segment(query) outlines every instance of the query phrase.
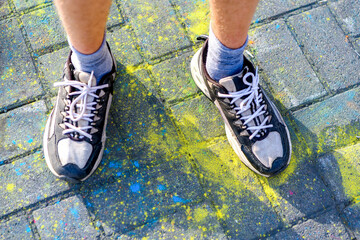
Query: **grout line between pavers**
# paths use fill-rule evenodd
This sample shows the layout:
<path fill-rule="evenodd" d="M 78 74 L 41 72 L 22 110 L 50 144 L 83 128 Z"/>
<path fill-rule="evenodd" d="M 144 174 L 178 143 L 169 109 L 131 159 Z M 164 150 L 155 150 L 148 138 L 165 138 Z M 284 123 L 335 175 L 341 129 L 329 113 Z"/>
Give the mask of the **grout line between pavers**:
<path fill-rule="evenodd" d="M 192 156 L 192 154 L 186 151 L 187 158 L 191 166 L 191 168 L 196 177 L 198 182 L 200 186 L 203 191 L 207 196 L 201 196 L 209 202 L 210 207 L 214 212 L 216 216 L 216 219 L 220 226 L 223 231 L 224 235 L 228 238 L 227 231 L 226 232 L 227 226 L 226 222 L 221 219 L 218 215 L 218 210 L 217 210 L 215 202 L 211 194 L 206 194 L 207 192 L 207 188 L 205 185 L 204 181 L 201 177 L 201 174 L 200 169 L 197 163 L 196 162 L 195 157 Z M 184 146 L 189 146 L 190 144 L 186 138 L 180 127 L 178 125 L 175 120 L 176 119 L 173 115 L 171 109 L 165 106 L 165 110 L 170 117 L 170 118 L 175 129 L 178 134 L 179 139 L 181 144 Z"/>
<path fill-rule="evenodd" d="M 297 38 L 297 35 L 294 29 L 290 23 L 289 24 L 288 18 L 286 19 L 284 19 L 285 24 L 287 28 L 290 32 L 295 41 L 299 47 L 302 54 L 310 66 L 320 83 L 324 88 L 327 93 L 328 94 L 332 94 L 334 93 L 331 89 L 329 85 L 316 69 L 314 64 L 312 60 L 308 57 L 308 53 L 307 53 L 305 48 L 300 39 Z"/>
<path fill-rule="evenodd" d="M 26 213 L 27 223 L 29 224 L 31 231 L 32 234 L 35 239 L 40 240 L 41 240 L 41 238 L 38 230 L 35 223 L 35 219 L 30 211 L 27 211 Z"/>
<path fill-rule="evenodd" d="M 32 212 L 42 208 L 48 207 L 47 206 L 55 204 L 57 201 L 61 201 L 65 199 L 73 196 L 76 195 L 75 189 L 78 188 L 78 185 L 75 185 L 74 187 L 56 194 L 41 200 L 28 205 L 21 208 L 18 208 L 8 213 L 1 215 L 0 216 L 0 222 L 1 222 L 12 217 L 20 215 L 25 215 L 24 213 L 28 212 L 29 211 L 32 215 Z"/>
<path fill-rule="evenodd" d="M 4 165 L 9 164 L 13 162 L 15 162 L 15 161 L 28 156 L 35 153 L 40 151 L 42 150 L 42 146 L 39 146 L 35 148 L 24 152 L 24 153 L 19 154 L 5 159 L 6 160 L 0 161 L 0 167 Z"/>
<path fill-rule="evenodd" d="M 337 16 L 331 9 L 331 8 L 328 7 L 328 5 L 327 5 L 327 9 L 328 9 L 330 14 L 338 26 L 339 27 L 346 38 L 346 42 L 349 44 L 352 49 L 357 55 L 359 60 L 360 60 L 360 55 L 359 53 L 354 46 L 353 42 L 349 39 L 348 35 L 345 31 L 342 26 L 339 22 Z"/>
<path fill-rule="evenodd" d="M 188 39 L 192 46 L 193 46 L 195 42 L 191 38 L 187 29 L 186 26 L 185 22 L 183 21 L 182 20 L 180 12 L 177 9 L 177 5 L 172 1 L 174 0 L 168 0 L 175 13 L 176 16 L 181 26 L 183 31 L 184 31 L 186 38 Z"/>
<path fill-rule="evenodd" d="M 23 22 L 21 18 L 21 14 L 17 11 L 16 7 L 12 0 L 10 0 L 9 3 L 10 7 L 14 13 L 15 15 L 16 21 L 17 21 L 19 25 L 19 29 L 24 40 L 26 48 L 27 48 L 27 53 L 30 55 L 31 61 L 35 71 L 37 79 L 41 88 L 41 92 L 42 92 L 40 96 L 43 97 L 46 95 L 47 90 L 48 90 L 46 85 L 43 81 L 44 77 L 41 73 L 41 72 L 38 68 L 37 64 L 37 60 L 33 49 L 29 39 Z M 49 101 L 46 97 L 44 100 L 47 107 L 48 105 L 49 107 Z"/>
<path fill-rule="evenodd" d="M 251 239 L 253 240 L 264 239 L 264 240 L 268 238 L 269 237 L 275 236 L 277 234 L 281 232 L 283 232 L 296 226 L 306 222 L 310 220 L 312 220 L 333 210 L 335 210 L 335 211 L 339 218 L 340 217 L 338 212 L 336 210 L 336 205 L 333 205 L 326 209 L 320 210 L 302 218 L 292 224 L 291 223 L 281 228 L 275 229 L 267 233 L 267 234 L 271 234 L 265 237 Z M 344 224 L 342 221 L 341 223 L 344 225 Z"/>
<path fill-rule="evenodd" d="M 343 88 L 339 90 L 334 93 L 330 94 L 314 99 L 309 102 L 304 103 L 294 107 L 288 109 L 289 112 L 294 112 L 305 108 L 313 105 L 317 103 L 325 101 L 329 99 L 337 96 L 346 92 L 356 89 L 360 88 L 360 82 L 355 84 L 354 84 L 345 88 Z"/>
<path fill-rule="evenodd" d="M 299 7 L 283 12 L 276 15 L 265 18 L 258 21 L 252 22 L 250 26 L 250 30 L 254 28 L 260 27 L 260 26 L 268 24 L 272 22 L 280 19 L 284 19 L 295 15 L 298 15 L 304 12 L 323 6 L 326 2 L 326 0 L 324 1 L 313 2 Z"/>

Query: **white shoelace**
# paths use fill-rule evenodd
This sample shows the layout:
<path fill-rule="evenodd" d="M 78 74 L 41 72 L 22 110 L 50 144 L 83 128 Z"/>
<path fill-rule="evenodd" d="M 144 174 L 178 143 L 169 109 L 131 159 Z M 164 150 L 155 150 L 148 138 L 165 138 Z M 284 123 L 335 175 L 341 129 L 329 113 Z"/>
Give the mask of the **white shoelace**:
<path fill-rule="evenodd" d="M 95 99 L 100 97 L 94 93 L 98 90 L 105 88 L 110 85 L 106 84 L 100 86 L 96 86 L 92 87 L 91 84 L 91 80 L 93 76 L 93 72 L 92 72 L 88 82 L 88 84 L 77 81 L 71 80 L 66 80 L 66 79 L 62 82 L 58 82 L 53 85 L 56 86 L 67 86 L 75 88 L 80 90 L 69 93 L 69 96 L 78 95 L 71 103 L 68 110 L 66 111 L 67 115 L 66 118 L 74 122 L 79 122 L 77 121 L 84 120 L 92 123 L 93 121 L 92 117 L 96 115 L 92 113 L 86 113 L 86 111 L 90 110 L 95 110 L 97 109 L 93 106 L 97 104 L 95 101 L 87 102 L 89 95 Z M 87 137 L 91 140 L 93 136 L 85 131 L 94 128 L 91 126 L 83 126 L 77 127 L 65 121 L 64 125 L 70 129 L 65 129 L 62 134 L 66 134 L 76 132 L 83 136 Z M 74 111 L 80 108 L 80 114 Z"/>
<path fill-rule="evenodd" d="M 240 119 L 243 120 L 245 125 L 247 124 L 256 118 L 266 113 L 265 105 L 261 104 L 262 100 L 262 93 L 259 94 L 258 89 L 259 91 L 259 85 L 258 68 L 256 70 L 255 76 L 253 73 L 249 72 L 244 75 L 243 78 L 244 83 L 249 86 L 249 87 L 240 91 L 234 92 L 229 92 L 229 94 L 225 94 L 219 93 L 218 96 L 222 98 L 232 98 L 230 104 L 235 103 L 238 99 L 242 100 L 240 104 L 233 109 L 237 111 L 236 114 L 239 115 L 250 109 L 252 101 L 254 101 L 256 105 L 256 110 L 253 114 L 246 116 L 241 117 Z M 249 137 L 250 140 L 256 136 L 260 130 L 273 127 L 273 124 L 266 125 L 266 124 L 270 116 L 266 116 L 262 122 L 257 126 L 250 126 L 246 129 L 254 132 Z M 252 82 L 251 83 L 247 81 L 248 76 L 252 78 Z M 245 99 L 241 99 L 243 97 L 245 96 L 248 95 Z"/>

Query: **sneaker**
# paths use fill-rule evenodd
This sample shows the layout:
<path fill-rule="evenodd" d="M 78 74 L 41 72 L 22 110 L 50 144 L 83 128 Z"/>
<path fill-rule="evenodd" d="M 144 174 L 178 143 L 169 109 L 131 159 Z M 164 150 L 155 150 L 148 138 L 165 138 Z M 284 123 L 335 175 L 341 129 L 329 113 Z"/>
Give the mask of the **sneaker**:
<path fill-rule="evenodd" d="M 191 71 L 193 79 L 196 84 L 200 89 L 215 105 L 219 110 L 224 121 L 227 138 L 232 147 L 243 163 L 252 170 L 261 175 L 268 177 L 275 175 L 284 170 L 290 162 L 291 154 L 291 142 L 289 132 L 285 123 L 278 110 L 274 104 L 266 95 L 259 84 L 259 79 L 258 72 L 247 58 L 244 56 L 244 67 L 241 73 L 221 79 L 218 83 L 209 76 L 206 70 L 206 57 L 208 44 L 205 38 L 205 42 L 202 48 L 193 57 L 191 63 Z"/>
<path fill-rule="evenodd" d="M 87 179 L 97 168 L 102 158 L 106 136 L 105 132 L 107 123 L 108 116 L 113 94 L 113 85 L 116 73 L 116 63 L 113 56 L 113 66 L 111 72 L 102 77 L 98 85 L 93 73 L 92 74 L 75 70 L 71 62 L 70 54 L 64 68 L 63 81 L 54 84 L 59 87 L 59 90 L 55 105 L 48 119 L 45 129 L 43 141 L 43 146 L 46 162 L 52 173 L 58 177 L 66 180 L 83 181 Z"/>

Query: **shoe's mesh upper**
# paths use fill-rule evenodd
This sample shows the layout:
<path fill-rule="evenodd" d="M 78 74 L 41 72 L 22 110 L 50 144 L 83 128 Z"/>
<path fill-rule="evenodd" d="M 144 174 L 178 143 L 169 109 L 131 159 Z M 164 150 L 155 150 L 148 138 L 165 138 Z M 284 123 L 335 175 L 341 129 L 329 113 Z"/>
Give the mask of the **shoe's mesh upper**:
<path fill-rule="evenodd" d="M 270 132 L 266 137 L 260 140 L 256 140 L 252 147 L 252 150 L 254 154 L 265 167 L 271 168 L 274 161 L 276 159 L 283 156 L 283 151 L 281 139 L 279 132 Z M 229 93 L 233 93 L 241 91 L 250 87 L 249 84 L 244 83 L 243 78 L 247 71 L 247 68 L 239 74 L 221 79 L 219 82 Z M 252 115 L 257 111 L 259 107 L 254 100 L 250 103 L 250 108 L 246 110 L 241 113 L 238 122 L 246 122 L 240 119 L 244 117 L 248 117 Z M 255 118 L 247 123 L 247 127 L 253 127 L 258 126 L 263 122 L 266 117 L 265 113 L 255 116 Z M 240 107 L 241 103 L 250 95 L 248 94 L 236 100 L 233 104 L 237 107 Z M 269 129 L 261 129 L 257 135 L 263 135 Z M 240 132 L 241 136 L 251 135 L 252 131 L 248 129 L 247 134 Z M 264 112 L 266 112 L 267 106 L 263 107 Z M 270 118 L 269 116 L 266 124 L 268 124 Z M 226 99 L 230 104 L 231 98 L 230 99 Z M 233 110 L 233 114 L 237 112 L 237 110 Z"/>

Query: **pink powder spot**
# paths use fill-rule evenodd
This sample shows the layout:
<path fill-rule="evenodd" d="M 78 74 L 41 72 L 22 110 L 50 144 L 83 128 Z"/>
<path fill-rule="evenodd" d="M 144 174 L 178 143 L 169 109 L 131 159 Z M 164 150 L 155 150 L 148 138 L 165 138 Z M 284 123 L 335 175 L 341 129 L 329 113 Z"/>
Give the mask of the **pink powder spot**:
<path fill-rule="evenodd" d="M 293 193 L 290 189 L 289 192 L 290 196 L 294 195 L 294 191 Z"/>

